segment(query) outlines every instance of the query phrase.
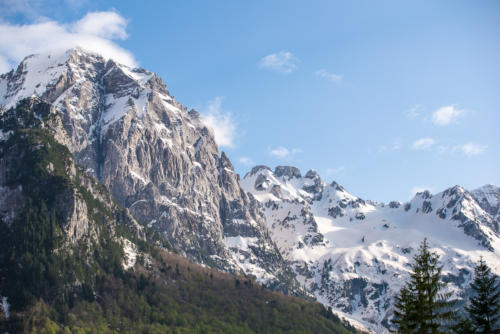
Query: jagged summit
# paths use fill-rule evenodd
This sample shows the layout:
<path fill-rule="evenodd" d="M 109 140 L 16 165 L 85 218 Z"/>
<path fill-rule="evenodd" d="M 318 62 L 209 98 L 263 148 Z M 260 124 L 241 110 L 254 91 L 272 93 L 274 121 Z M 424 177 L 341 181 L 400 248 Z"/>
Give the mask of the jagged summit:
<path fill-rule="evenodd" d="M 289 179 L 296 178 L 302 178 L 301 173 L 299 169 L 295 167 L 291 166 L 277 166 L 274 171 L 274 173 L 277 177 L 281 177 L 285 176 Z"/>
<path fill-rule="evenodd" d="M 7 109 L 15 105 L 19 100 L 34 95 L 49 103 L 59 102 L 66 90 L 71 87 L 82 83 L 88 80 L 103 80 L 105 76 L 109 77 L 116 85 L 102 88 L 107 88 L 109 94 L 133 94 L 138 95 L 140 88 L 155 90 L 166 96 L 166 100 L 173 100 L 163 80 L 152 72 L 138 68 L 134 69 L 110 59 L 106 59 L 97 53 L 84 50 L 77 47 L 65 51 L 57 50 L 44 53 L 31 55 L 24 58 L 16 69 L 0 76 L 2 83 L 0 87 L 0 104 Z"/>
<path fill-rule="evenodd" d="M 480 203 L 482 208 L 490 214 L 497 217 L 497 222 L 500 222 L 500 188 L 490 184 L 481 187 L 472 191 L 471 192 L 472 196 Z"/>
<path fill-rule="evenodd" d="M 310 170 L 306 173 L 304 177 L 306 178 L 313 179 L 320 178 L 320 177 L 317 171 L 313 169 Z"/>

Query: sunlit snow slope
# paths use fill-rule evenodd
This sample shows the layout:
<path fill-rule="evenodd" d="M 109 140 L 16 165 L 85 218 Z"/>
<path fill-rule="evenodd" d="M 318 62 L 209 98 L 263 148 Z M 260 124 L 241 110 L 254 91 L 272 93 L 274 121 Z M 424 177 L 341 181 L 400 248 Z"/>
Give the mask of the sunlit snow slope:
<path fill-rule="evenodd" d="M 423 239 L 428 238 L 431 248 L 441 256 L 445 280 L 449 282 L 448 289 L 453 290 L 457 297 L 464 297 L 475 264 L 482 255 L 494 272 L 500 274 L 500 249 L 499 226 L 500 189 L 491 184 L 470 192 L 457 185 L 435 195 L 425 192 L 419 193 L 408 203 L 393 202 L 386 204 L 363 200 L 349 193 L 337 183 L 326 184 L 315 171 L 308 171 L 304 177 L 296 167 L 279 166 L 273 171 L 264 166 L 256 166 L 242 181 L 242 186 L 262 204 L 270 231 L 283 256 L 291 261 L 300 281 L 313 291 L 319 300 L 357 320 L 379 333 L 386 331 L 392 311 L 393 298 L 407 279 L 413 257 Z"/>

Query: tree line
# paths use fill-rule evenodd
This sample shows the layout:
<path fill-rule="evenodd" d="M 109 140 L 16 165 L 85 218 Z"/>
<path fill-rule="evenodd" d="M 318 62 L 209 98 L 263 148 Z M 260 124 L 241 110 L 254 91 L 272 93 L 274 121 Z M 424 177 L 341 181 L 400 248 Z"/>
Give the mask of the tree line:
<path fill-rule="evenodd" d="M 415 256 L 409 281 L 404 285 L 395 299 L 395 308 L 393 316 L 391 332 L 405 334 L 438 334 L 445 333 L 468 334 L 487 334 L 500 333 L 500 284 L 497 278 L 491 271 L 482 257 L 477 264 L 474 270 L 474 278 L 470 285 L 471 289 L 471 296 L 463 308 L 458 307 L 458 299 L 452 299 L 452 292 L 443 292 L 446 285 L 442 280 L 441 276 L 442 266 L 439 262 L 439 255 L 429 249 L 430 248 L 426 238 L 420 246 L 419 251 Z"/>

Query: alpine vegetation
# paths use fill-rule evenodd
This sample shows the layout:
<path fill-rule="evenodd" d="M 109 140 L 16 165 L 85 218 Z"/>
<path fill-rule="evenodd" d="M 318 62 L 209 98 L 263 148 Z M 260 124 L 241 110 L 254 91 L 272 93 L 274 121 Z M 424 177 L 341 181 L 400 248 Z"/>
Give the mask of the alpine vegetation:
<path fill-rule="evenodd" d="M 474 333 L 488 334 L 500 332 L 500 283 L 497 276 L 493 274 L 482 257 L 475 268 L 475 276 L 473 282 L 471 283 L 472 293 L 469 304 L 465 309 L 469 320 L 468 324 Z"/>
<path fill-rule="evenodd" d="M 445 285 L 441 280 L 442 267 L 439 263 L 439 256 L 429 250 L 429 246 L 425 238 L 415 256 L 409 283 L 408 281 L 396 298 L 394 315 L 392 322 L 395 326 L 394 333 L 447 333 L 449 325 L 453 317 L 453 309 L 454 303 L 450 301 L 451 293 L 447 293 L 443 291 Z"/>

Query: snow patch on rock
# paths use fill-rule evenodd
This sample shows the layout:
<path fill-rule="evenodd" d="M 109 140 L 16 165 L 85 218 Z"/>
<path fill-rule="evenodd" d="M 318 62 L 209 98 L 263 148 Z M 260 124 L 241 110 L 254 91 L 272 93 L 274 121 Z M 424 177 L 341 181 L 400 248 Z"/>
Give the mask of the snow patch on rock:
<path fill-rule="evenodd" d="M 127 270 L 131 268 L 135 265 L 137 258 L 138 253 L 137 248 L 137 246 L 127 239 L 122 239 L 124 254 L 125 255 L 123 265 L 123 269 Z"/>

